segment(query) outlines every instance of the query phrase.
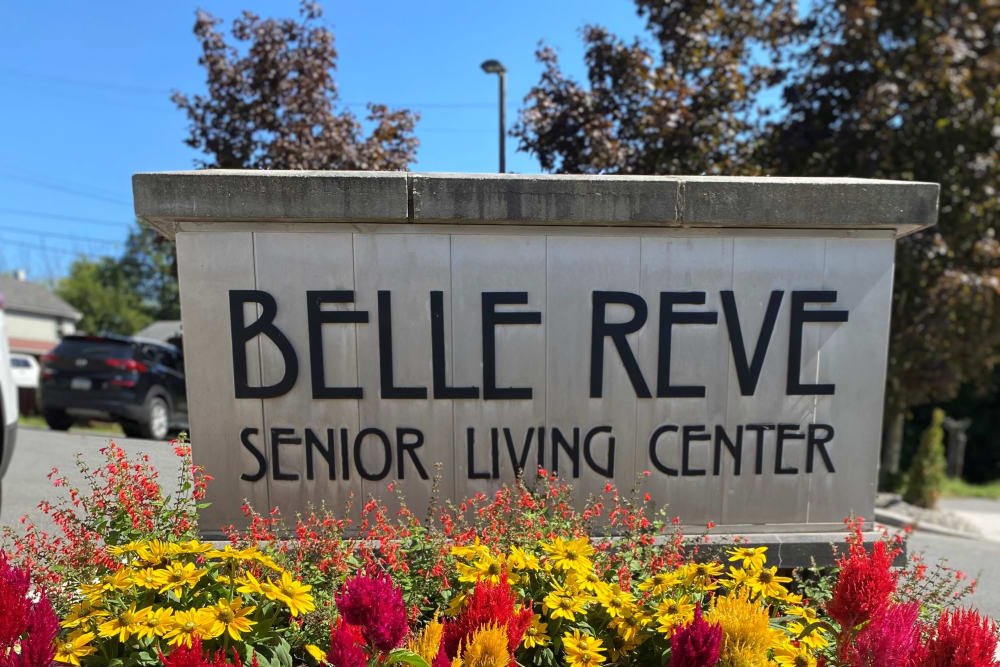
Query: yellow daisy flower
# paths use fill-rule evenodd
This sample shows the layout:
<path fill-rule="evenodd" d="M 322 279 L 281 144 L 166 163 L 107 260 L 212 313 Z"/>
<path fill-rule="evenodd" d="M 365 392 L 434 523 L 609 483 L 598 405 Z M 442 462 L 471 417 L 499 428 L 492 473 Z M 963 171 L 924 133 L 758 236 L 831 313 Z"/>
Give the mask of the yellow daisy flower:
<path fill-rule="evenodd" d="M 595 595 L 607 588 L 609 586 L 591 569 L 583 573 L 572 571 L 567 574 L 566 581 L 567 587 Z"/>
<path fill-rule="evenodd" d="M 723 566 L 717 562 L 709 563 L 690 563 L 684 567 L 684 575 L 685 583 L 701 591 L 708 591 L 718 589 L 718 584 L 715 579 L 722 574 Z"/>
<path fill-rule="evenodd" d="M 521 644 L 526 648 L 542 647 L 548 645 L 550 639 L 547 633 L 548 629 L 547 624 L 543 621 L 541 616 L 533 614 L 531 623 L 526 630 Z"/>
<path fill-rule="evenodd" d="M 308 594 L 312 587 L 292 578 L 291 574 L 284 572 L 277 584 L 268 579 L 269 583 L 275 591 L 278 599 L 284 602 L 288 607 L 292 616 L 295 617 L 300 613 L 304 614 L 313 611 L 315 607 L 312 594 Z"/>
<path fill-rule="evenodd" d="M 95 618 L 104 617 L 109 616 L 108 612 L 95 606 L 90 600 L 85 600 L 73 606 L 72 606 L 65 619 L 61 621 L 60 626 L 66 628 L 71 628 L 80 627 L 82 624 Z"/>
<path fill-rule="evenodd" d="M 513 570 L 528 570 L 535 571 L 539 570 L 539 559 L 535 556 L 526 552 L 519 547 L 513 546 L 510 553 L 507 558 L 507 562 Z"/>
<path fill-rule="evenodd" d="M 159 579 L 157 575 L 158 571 L 151 567 L 147 567 L 133 572 L 132 577 L 132 582 L 138 587 L 155 590 L 160 587 Z"/>
<path fill-rule="evenodd" d="M 553 539 L 551 544 L 544 542 L 540 543 L 541 548 L 550 554 L 550 558 L 555 568 L 565 572 L 574 571 L 584 574 L 594 566 L 589 558 L 594 552 L 594 548 L 586 537 L 568 541 L 558 537 Z"/>
<path fill-rule="evenodd" d="M 194 587 L 207 570 L 198 570 L 192 562 L 184 564 L 175 561 L 168 564 L 165 568 L 156 571 L 160 594 L 175 590 L 179 595 L 184 586 Z"/>
<path fill-rule="evenodd" d="M 207 635 L 210 639 L 226 634 L 236 641 L 241 641 L 242 633 L 248 633 L 257 622 L 247 618 L 256 608 L 255 606 L 242 606 L 242 597 L 236 597 L 233 601 L 219 600 L 216 605 L 208 607 L 202 610 L 211 621 Z"/>
<path fill-rule="evenodd" d="M 811 622 L 807 620 L 805 623 L 798 621 L 791 621 L 786 626 L 787 632 L 797 641 L 801 644 L 814 650 L 824 649 L 830 642 L 823 636 L 824 630 L 820 627 L 816 627 L 810 630 L 808 634 L 802 635 Z"/>
<path fill-rule="evenodd" d="M 630 593 L 622 591 L 618 584 L 612 584 L 604 587 L 603 590 L 597 593 L 596 598 L 611 619 L 630 615 L 633 606 L 634 598 Z"/>
<path fill-rule="evenodd" d="M 543 598 L 543 609 L 549 612 L 549 617 L 554 620 L 561 618 L 571 621 L 575 620 L 575 615 L 583 612 L 586 604 L 586 600 L 575 594 L 572 590 L 568 590 L 563 588 L 557 584 L 554 584 L 553 590 Z"/>
<path fill-rule="evenodd" d="M 326 663 L 326 654 L 318 646 L 311 644 L 304 645 L 306 651 L 317 663 L 322 664 Z"/>
<path fill-rule="evenodd" d="M 658 631 L 665 634 L 670 634 L 675 626 L 686 624 L 694 618 L 694 605 L 686 594 L 675 599 L 669 597 L 660 602 L 655 611 L 655 618 L 659 625 Z"/>
<path fill-rule="evenodd" d="M 139 627 L 145 621 L 146 609 L 136 612 L 136 604 L 132 603 L 129 608 L 121 612 L 117 617 L 113 617 L 98 626 L 98 633 L 100 637 L 118 637 L 118 641 L 123 643 L 132 635 L 136 633 Z"/>
<path fill-rule="evenodd" d="M 727 578 L 719 580 L 725 588 L 736 588 L 742 585 L 747 585 L 748 580 L 752 573 L 742 568 L 738 568 L 730 566 Z"/>
<path fill-rule="evenodd" d="M 201 639 L 207 638 L 212 621 L 201 609 L 192 609 L 188 610 L 178 611 L 173 615 L 171 628 L 163 635 L 171 646 L 183 646 L 190 648 L 192 644 L 192 640 L 196 638 Z"/>
<path fill-rule="evenodd" d="M 803 646 L 797 647 L 787 645 L 775 649 L 773 652 L 773 658 L 775 662 L 783 667 L 816 667 L 817 661 L 811 654 L 807 648 Z"/>
<path fill-rule="evenodd" d="M 635 613 L 625 616 L 616 618 L 612 621 L 611 626 L 618 634 L 621 639 L 627 644 L 631 644 L 635 642 L 646 623 L 641 615 Z"/>
<path fill-rule="evenodd" d="M 142 542 L 131 541 L 124 545 L 112 545 L 107 547 L 107 552 L 112 555 L 122 555 L 128 553 L 137 553 L 143 544 Z"/>
<path fill-rule="evenodd" d="M 213 544 L 202 542 L 192 539 L 185 542 L 174 543 L 168 544 L 167 549 L 169 555 L 186 554 L 204 554 L 214 550 Z"/>
<path fill-rule="evenodd" d="M 156 637 L 163 637 L 172 627 L 172 619 L 174 611 L 168 608 L 156 608 L 148 607 L 142 610 L 145 614 L 143 622 L 139 624 L 135 632 L 136 636 L 141 640 Z"/>
<path fill-rule="evenodd" d="M 790 577 L 777 576 L 776 572 L 778 567 L 774 566 L 773 567 L 760 569 L 753 572 L 747 581 L 747 585 L 754 594 L 758 594 L 767 597 L 782 597 L 788 593 L 787 589 L 780 584 L 792 581 Z"/>
<path fill-rule="evenodd" d="M 90 632 L 86 632 L 82 629 L 77 629 L 64 640 L 56 642 L 56 652 L 55 659 L 57 662 L 66 663 L 79 667 L 81 658 L 95 653 L 97 649 L 89 644 L 95 637 L 94 633 Z"/>
<path fill-rule="evenodd" d="M 158 539 L 156 539 L 141 544 L 137 551 L 138 558 L 147 564 L 156 566 L 162 563 L 168 559 L 170 555 L 170 545 Z"/>
<path fill-rule="evenodd" d="M 563 647 L 566 654 L 566 664 L 570 667 L 588 667 L 601 664 L 605 661 L 603 642 L 596 638 L 583 634 L 577 629 L 563 634 Z"/>
<path fill-rule="evenodd" d="M 661 595 L 666 593 L 679 583 L 679 578 L 676 572 L 661 572 L 655 574 L 651 577 L 639 583 L 638 590 L 645 592 L 649 591 L 654 595 Z"/>
<path fill-rule="evenodd" d="M 766 555 L 767 547 L 739 547 L 729 551 L 730 556 L 729 562 L 741 562 L 740 566 L 744 569 L 759 569 L 763 568 L 766 562 Z"/>
<path fill-rule="evenodd" d="M 466 560 L 472 560 L 489 555 L 490 552 L 487 546 L 481 544 L 478 536 L 472 545 L 458 546 L 453 546 L 450 552 L 452 556 Z"/>

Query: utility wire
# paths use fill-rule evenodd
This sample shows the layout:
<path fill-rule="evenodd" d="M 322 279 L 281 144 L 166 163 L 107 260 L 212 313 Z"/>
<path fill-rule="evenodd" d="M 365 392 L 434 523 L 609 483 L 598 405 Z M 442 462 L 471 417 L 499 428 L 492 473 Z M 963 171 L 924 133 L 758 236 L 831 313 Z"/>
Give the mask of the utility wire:
<path fill-rule="evenodd" d="M 0 238 L 0 246 L 14 245 L 15 246 L 47 252 L 52 252 L 70 255 L 78 255 L 94 259 L 98 259 L 106 256 L 96 253 L 92 253 L 64 248 L 57 248 L 49 246 L 29 243 L 2 238 Z"/>
<path fill-rule="evenodd" d="M 72 186 L 63 185 L 53 182 L 16 175 L 3 173 L 0 177 L 29 184 L 46 189 L 57 191 L 85 198 L 88 198 L 104 202 L 130 206 L 131 202 L 115 197 L 111 197 L 99 194 L 87 192 Z"/>
<path fill-rule="evenodd" d="M 115 246 L 121 246 L 123 242 L 106 239 L 99 239 L 76 235 L 56 232 L 48 232 L 8 226 L 0 225 L 0 231 L 4 231 L 19 234 L 36 235 L 42 237 L 55 238 L 64 239 L 89 243 L 96 243 Z"/>
<path fill-rule="evenodd" d="M 96 225 L 119 227 L 131 227 L 132 223 L 84 217 L 71 216 L 59 214 L 26 210 L 11 208 L 0 208 L 0 214 L 6 214 L 66 221 L 79 222 Z"/>

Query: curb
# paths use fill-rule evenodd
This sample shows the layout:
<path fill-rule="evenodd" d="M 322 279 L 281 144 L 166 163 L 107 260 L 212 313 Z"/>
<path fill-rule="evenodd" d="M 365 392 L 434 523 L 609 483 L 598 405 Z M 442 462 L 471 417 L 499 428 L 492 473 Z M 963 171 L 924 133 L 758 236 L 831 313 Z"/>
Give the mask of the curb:
<path fill-rule="evenodd" d="M 876 507 L 875 512 L 875 520 L 884 524 L 902 528 L 911 525 L 915 530 L 947 536 L 973 540 L 983 540 L 983 535 L 976 533 L 951 528 L 932 523 L 923 523 L 903 514 Z"/>

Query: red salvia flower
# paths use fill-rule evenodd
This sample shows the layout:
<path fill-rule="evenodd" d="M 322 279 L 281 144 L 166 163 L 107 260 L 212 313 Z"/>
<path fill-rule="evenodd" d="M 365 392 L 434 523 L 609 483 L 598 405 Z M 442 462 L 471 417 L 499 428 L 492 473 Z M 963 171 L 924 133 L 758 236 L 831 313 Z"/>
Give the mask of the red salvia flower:
<path fill-rule="evenodd" d="M 693 621 L 686 625 L 674 628 L 671 639 L 671 652 L 670 667 L 710 667 L 716 664 L 719 658 L 719 648 L 722 637 L 722 630 L 720 626 L 708 624 L 702 617 L 700 602 L 696 607 Z"/>
<path fill-rule="evenodd" d="M 988 618 L 981 617 L 976 611 L 968 609 L 946 611 L 940 616 L 935 630 L 929 637 L 925 645 L 925 655 L 920 667 L 1000 667 L 1000 661 L 996 659 L 998 638 L 996 624 Z"/>

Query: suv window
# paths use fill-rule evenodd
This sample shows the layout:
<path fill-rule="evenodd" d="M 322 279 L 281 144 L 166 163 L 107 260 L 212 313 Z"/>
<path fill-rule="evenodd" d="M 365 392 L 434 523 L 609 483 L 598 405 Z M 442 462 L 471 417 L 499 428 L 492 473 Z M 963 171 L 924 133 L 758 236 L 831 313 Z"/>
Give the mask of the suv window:
<path fill-rule="evenodd" d="M 133 357 L 133 348 L 129 343 L 109 340 L 64 339 L 53 352 L 60 356 L 96 359 L 106 358 L 129 359 Z"/>
<path fill-rule="evenodd" d="M 27 360 L 18 358 L 11 358 L 11 366 L 15 368 L 30 368 L 30 364 Z"/>

